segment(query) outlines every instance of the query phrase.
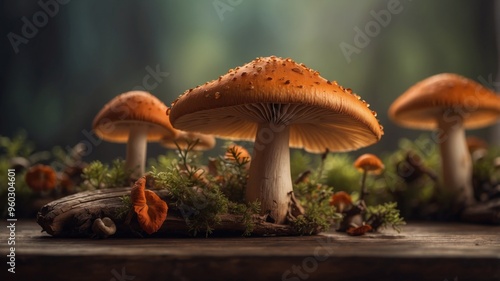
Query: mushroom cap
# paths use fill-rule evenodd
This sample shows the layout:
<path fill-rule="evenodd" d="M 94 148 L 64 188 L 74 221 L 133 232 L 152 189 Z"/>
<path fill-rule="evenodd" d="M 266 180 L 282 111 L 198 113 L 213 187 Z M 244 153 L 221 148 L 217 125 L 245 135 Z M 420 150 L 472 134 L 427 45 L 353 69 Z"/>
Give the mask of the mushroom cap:
<path fill-rule="evenodd" d="M 146 179 L 145 177 L 141 177 L 136 181 L 134 186 L 131 191 L 131 199 L 134 210 L 137 215 L 138 221 L 140 226 L 146 233 L 151 234 L 159 230 L 166 218 L 168 210 L 168 204 L 152 191 L 145 189 Z"/>
<path fill-rule="evenodd" d="M 51 190 L 55 188 L 57 181 L 57 175 L 53 168 L 47 165 L 38 164 L 29 168 L 25 175 L 25 181 L 28 186 L 33 190 L 38 192 Z"/>
<path fill-rule="evenodd" d="M 327 148 L 331 151 L 349 151 L 375 143 L 381 138 L 383 131 L 376 117 L 376 113 L 370 110 L 367 103 L 349 89 L 344 88 L 335 82 L 331 82 L 321 77 L 318 72 L 291 60 L 270 56 L 256 59 L 240 67 L 233 69 L 217 79 L 187 91 L 173 103 L 169 115 L 174 127 L 182 130 L 208 133 L 229 139 L 254 141 L 259 123 L 275 123 L 278 131 L 281 125 L 290 126 L 290 147 L 305 148 L 309 152 L 323 153 Z"/>
<path fill-rule="evenodd" d="M 340 191 L 333 194 L 329 202 L 330 206 L 334 206 L 338 212 L 343 212 L 346 208 L 347 210 L 348 206 L 352 205 L 352 199 L 350 195 L 344 191 Z"/>
<path fill-rule="evenodd" d="M 439 118 L 443 118 L 445 114 L 455 113 L 463 116 L 463 126 L 470 129 L 479 128 L 493 124 L 500 116 L 500 98 L 492 91 L 474 81 L 456 74 L 448 73 L 442 73 L 427 78 L 417 83 L 411 87 L 393 102 L 389 109 L 388 113 L 391 120 L 399 125 L 411 128 L 428 130 L 437 128 Z"/>
<path fill-rule="evenodd" d="M 378 157 L 373 154 L 367 154 L 369 153 L 361 155 L 357 158 L 353 166 L 362 171 L 367 171 L 373 174 L 377 174 L 381 172 L 384 168 L 384 164 L 382 162 Z"/>
<path fill-rule="evenodd" d="M 170 123 L 169 119 L 164 115 L 167 110 L 167 106 L 156 97 L 147 92 L 139 91 L 131 91 L 117 96 L 107 103 L 96 116 L 93 121 L 93 129 L 98 136 L 106 141 L 124 143 L 128 141 L 130 129 L 133 125 L 147 126 L 148 130 L 147 141 L 159 141 L 162 137 L 167 136 L 175 137 L 177 133 Z"/>
<path fill-rule="evenodd" d="M 192 132 L 188 132 L 180 131 L 176 137 L 174 138 L 166 136 L 160 140 L 160 145 L 169 149 L 177 149 L 176 143 L 182 149 L 186 149 L 188 145 L 198 139 L 198 143 L 193 148 L 194 151 L 203 151 L 211 149 L 215 146 L 216 142 L 215 138 L 211 135 L 204 134 Z"/>

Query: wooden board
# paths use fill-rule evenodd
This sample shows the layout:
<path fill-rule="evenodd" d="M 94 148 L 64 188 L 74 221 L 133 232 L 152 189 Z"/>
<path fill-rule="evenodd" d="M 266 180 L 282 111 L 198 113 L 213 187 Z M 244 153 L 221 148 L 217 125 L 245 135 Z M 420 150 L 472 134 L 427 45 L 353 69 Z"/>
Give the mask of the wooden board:
<path fill-rule="evenodd" d="M 41 228 L 34 221 L 22 220 L 16 224 L 16 274 L 8 273 L 4 262 L 0 276 L 0 280 L 115 280 L 133 280 L 137 281 L 154 280 L 359 280 L 500 280 L 500 226 L 490 226 L 463 224 L 409 223 L 401 234 L 391 231 L 352 238 L 342 233 L 330 232 L 315 236 L 299 237 L 274 237 L 182 238 L 112 238 L 103 240 L 55 238 L 40 232 Z M 8 251 L 6 227 L 4 222 L 1 233 L 1 252 L 5 256 Z"/>

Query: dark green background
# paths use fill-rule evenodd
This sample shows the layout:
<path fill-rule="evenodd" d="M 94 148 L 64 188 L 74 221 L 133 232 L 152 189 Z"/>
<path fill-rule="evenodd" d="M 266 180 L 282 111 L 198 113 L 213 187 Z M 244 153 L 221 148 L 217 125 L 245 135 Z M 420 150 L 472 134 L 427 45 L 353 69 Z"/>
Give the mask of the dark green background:
<path fill-rule="evenodd" d="M 0 26 L 2 33 L 0 120 L 0 134 L 10 136 L 20 129 L 26 130 L 38 149 L 48 149 L 55 145 L 72 145 L 87 138 L 82 130 L 90 132 L 93 117 L 105 103 L 116 95 L 142 85 L 148 67 L 170 73 L 150 91 L 168 104 L 186 89 L 216 78 L 231 68 L 241 65 L 259 56 L 274 55 L 291 58 L 319 71 L 322 76 L 354 90 L 371 104 L 372 109 L 376 110 L 385 129 L 385 135 L 379 143 L 361 151 L 377 152 L 394 149 L 400 137 L 416 138 L 421 132 L 396 127 L 387 119 L 386 112 L 392 101 L 414 83 L 431 75 L 442 72 L 455 72 L 476 80 L 480 77 L 496 79 L 498 62 L 494 19 L 495 13 L 494 1 L 412 0 L 400 0 L 401 12 L 392 15 L 389 23 L 379 31 L 359 53 L 351 56 L 352 61 L 348 63 L 339 46 L 343 42 L 354 45 L 355 27 L 363 29 L 374 19 L 371 13 L 386 10 L 389 1 L 356 1 L 348 0 L 326 1 L 282 0 L 159 1 L 71 1 L 58 7 L 59 11 L 46 22 L 26 44 L 20 44 L 17 55 L 9 41 L 8 33 L 22 35 L 23 17 L 33 23 L 33 16 L 43 10 L 37 1 L 12 1 L 2 1 L 2 16 Z M 124 154 L 125 145 L 104 143 L 92 147 L 88 159 L 110 159 Z M 493 141 L 493 130 L 488 128 L 470 132 Z M 149 157 L 166 151 L 153 143 L 149 148 Z M 227 10 L 217 12 L 216 5 Z"/>

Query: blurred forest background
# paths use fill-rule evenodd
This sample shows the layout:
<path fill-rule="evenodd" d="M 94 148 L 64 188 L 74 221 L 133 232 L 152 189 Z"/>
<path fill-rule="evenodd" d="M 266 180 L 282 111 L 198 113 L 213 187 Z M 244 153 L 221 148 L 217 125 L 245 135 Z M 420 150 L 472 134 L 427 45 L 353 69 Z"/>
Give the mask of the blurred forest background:
<path fill-rule="evenodd" d="M 371 104 L 386 130 L 380 143 L 353 153 L 371 152 L 376 153 L 395 149 L 400 137 L 413 139 L 424 132 L 399 128 L 387 119 L 387 110 L 394 99 L 419 80 L 441 72 L 454 72 L 491 86 L 497 85 L 498 60 L 495 15 L 500 13 L 499 5 L 495 1 L 409 0 L 354 1 L 350 0 L 329 1 L 269 0 L 97 1 L 42 0 L 38 1 L 6 1 L 2 2 L 1 30 L 2 34 L 0 93 L 0 135 L 11 136 L 24 129 L 38 150 L 49 149 L 55 145 L 72 146 L 82 140 L 88 140 L 93 118 L 105 103 L 118 94 L 140 87 L 145 88 L 168 105 L 185 90 L 218 77 L 229 69 L 246 63 L 258 56 L 274 55 L 291 58 L 319 71 L 322 76 L 352 89 Z M 97 159 L 108 161 L 125 153 L 125 145 L 102 142 L 89 150 L 88 160 Z M 491 128 L 467 132 L 498 143 L 499 135 Z M 148 146 L 149 157 L 166 151 L 157 144 Z M 356 48 L 356 52 L 346 56 L 340 47 L 344 43 Z M 383 11 L 390 11 L 388 4 L 399 12 L 377 21 Z M 359 30 L 367 36 L 360 45 Z"/>

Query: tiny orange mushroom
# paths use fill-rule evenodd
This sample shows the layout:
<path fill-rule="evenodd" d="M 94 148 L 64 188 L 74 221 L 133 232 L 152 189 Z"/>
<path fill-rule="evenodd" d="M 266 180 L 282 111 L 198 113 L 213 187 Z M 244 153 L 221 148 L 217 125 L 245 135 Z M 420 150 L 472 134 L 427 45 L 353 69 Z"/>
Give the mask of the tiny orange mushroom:
<path fill-rule="evenodd" d="M 340 191 L 333 194 L 330 200 L 330 206 L 334 206 L 338 212 L 342 213 L 343 212 L 349 208 L 352 204 L 352 199 L 350 195 L 344 191 Z"/>
<path fill-rule="evenodd" d="M 382 162 L 376 155 L 367 153 L 362 155 L 355 160 L 354 167 L 362 171 L 363 171 L 363 175 L 361 187 L 360 201 L 364 200 L 364 196 L 366 192 L 365 186 L 366 176 L 368 173 L 377 175 L 381 173 L 384 168 L 384 166 Z"/>
<path fill-rule="evenodd" d="M 33 166 L 29 169 L 25 175 L 25 181 L 28 186 L 33 190 L 37 192 L 46 191 L 54 189 L 56 185 L 57 181 L 57 177 L 56 173 L 53 168 L 47 165 L 39 164 Z"/>
<path fill-rule="evenodd" d="M 145 175 L 136 181 L 134 186 L 131 191 L 131 198 L 134 210 L 137 215 L 138 221 L 140 226 L 146 233 L 151 234 L 158 231 L 166 219 L 168 208 L 168 206 L 157 194 L 150 190 L 145 190 L 146 178 Z"/>

